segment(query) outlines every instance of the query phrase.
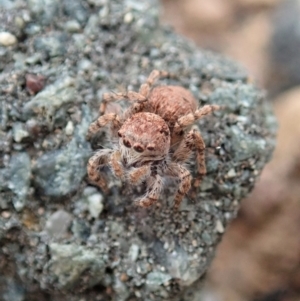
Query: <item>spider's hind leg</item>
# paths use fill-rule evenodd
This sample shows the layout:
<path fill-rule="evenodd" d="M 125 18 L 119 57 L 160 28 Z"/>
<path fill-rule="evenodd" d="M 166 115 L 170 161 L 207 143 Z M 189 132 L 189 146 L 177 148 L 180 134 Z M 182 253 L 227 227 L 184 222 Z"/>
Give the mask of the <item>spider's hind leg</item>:
<path fill-rule="evenodd" d="M 111 102 L 124 99 L 134 102 L 136 101 L 139 102 L 143 102 L 147 101 L 147 98 L 140 93 L 132 91 L 129 91 L 125 93 L 118 92 L 120 93 L 104 93 L 103 96 L 99 111 L 101 116 L 102 115 L 105 114 L 105 113 L 107 106 L 108 103 Z"/>
<path fill-rule="evenodd" d="M 152 87 L 159 78 L 165 77 L 169 77 L 171 75 L 167 71 L 153 70 L 148 77 L 145 83 L 141 85 L 139 92 L 142 95 L 146 97 L 148 97 L 150 91 Z"/>

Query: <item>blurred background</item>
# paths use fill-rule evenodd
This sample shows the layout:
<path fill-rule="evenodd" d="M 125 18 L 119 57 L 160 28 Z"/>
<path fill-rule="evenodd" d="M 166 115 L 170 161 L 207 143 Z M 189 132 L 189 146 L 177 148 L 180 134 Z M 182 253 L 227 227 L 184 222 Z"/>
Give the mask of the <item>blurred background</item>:
<path fill-rule="evenodd" d="M 271 161 L 265 168 L 252 194 L 242 202 L 240 212 L 225 234 L 217 252 L 217 255 L 207 276 L 207 285 L 202 296 L 203 300 L 272 300 L 285 301 L 300 300 L 300 0 L 161 0 L 163 7 L 161 20 L 172 27 L 179 33 L 194 41 L 200 47 L 222 53 L 240 62 L 250 72 L 249 80 L 266 90 L 266 102 L 271 102 L 278 120 L 278 128 L 277 145 Z"/>

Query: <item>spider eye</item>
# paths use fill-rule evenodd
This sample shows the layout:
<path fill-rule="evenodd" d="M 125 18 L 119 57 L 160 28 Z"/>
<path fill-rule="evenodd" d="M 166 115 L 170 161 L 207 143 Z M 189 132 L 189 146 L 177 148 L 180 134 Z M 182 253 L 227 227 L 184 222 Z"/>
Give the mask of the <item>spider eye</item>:
<path fill-rule="evenodd" d="M 139 145 L 135 145 L 134 148 L 135 151 L 140 153 L 144 151 L 144 148 L 143 147 Z"/>
<path fill-rule="evenodd" d="M 148 145 L 147 150 L 152 151 L 155 149 L 153 146 L 149 146 Z"/>
<path fill-rule="evenodd" d="M 179 133 L 180 136 L 184 135 L 184 131 L 182 129 Z"/>
<path fill-rule="evenodd" d="M 118 136 L 121 137 L 122 137 L 122 135 L 119 131 L 118 133 Z"/>
<path fill-rule="evenodd" d="M 127 140 L 125 140 L 124 138 L 123 143 L 125 146 L 125 147 L 130 148 L 131 147 L 131 143 Z"/>

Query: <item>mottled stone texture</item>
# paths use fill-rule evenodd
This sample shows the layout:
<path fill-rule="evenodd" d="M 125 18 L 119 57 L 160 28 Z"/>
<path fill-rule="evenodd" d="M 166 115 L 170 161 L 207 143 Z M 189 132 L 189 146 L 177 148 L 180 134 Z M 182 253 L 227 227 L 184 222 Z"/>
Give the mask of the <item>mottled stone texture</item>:
<path fill-rule="evenodd" d="M 110 0 L 18 1 L 0 0 L 0 31 L 10 31 L 17 39 L 17 44 L 9 47 L 0 46 L 0 204 L 0 295 L 6 300 L 167 300 L 185 295 L 184 300 L 191 300 L 187 292 L 205 273 L 227 224 L 236 214 L 240 200 L 252 189 L 256 178 L 271 155 L 274 142 L 274 120 L 261 92 L 248 82 L 246 73 L 233 62 L 220 56 L 196 49 L 192 44 L 158 24 L 158 4 L 153 1 Z M 161 84 L 181 85 L 189 89 L 201 105 L 209 103 L 218 104 L 227 107 L 197 123 L 207 145 L 206 153 L 208 173 L 199 189 L 196 199 L 185 199 L 179 212 L 173 214 L 172 203 L 174 188 L 171 181 L 157 208 L 143 209 L 133 207 L 132 200 L 143 192 L 139 189 L 131 189 L 115 180 L 107 170 L 107 175 L 110 179 L 110 193 L 106 195 L 87 184 L 86 177 L 86 163 L 94 148 L 109 147 L 109 138 L 103 132 L 91 144 L 84 140 L 88 126 L 97 115 L 102 93 L 127 89 L 137 89 L 154 68 L 168 70 L 175 78 L 162 80 Z M 41 74 L 45 79 L 45 87 L 34 96 L 26 88 L 26 74 Z M 70 22 L 76 23 L 76 30 L 68 30 Z M 194 159 L 189 166 L 194 169 Z M 51 9 L 46 5 L 51 2 Z"/>

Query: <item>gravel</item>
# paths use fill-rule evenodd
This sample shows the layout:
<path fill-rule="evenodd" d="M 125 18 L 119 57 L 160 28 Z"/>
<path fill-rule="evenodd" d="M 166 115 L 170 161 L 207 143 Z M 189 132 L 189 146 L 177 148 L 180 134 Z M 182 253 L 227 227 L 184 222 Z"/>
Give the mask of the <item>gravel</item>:
<path fill-rule="evenodd" d="M 2 275 L 0 279 L 0 294 L 8 300 L 151 300 L 192 300 L 191 293 L 203 277 L 214 255 L 217 246 L 228 224 L 236 215 L 240 202 L 251 190 L 257 177 L 272 154 L 276 124 L 262 92 L 247 81 L 247 73 L 234 62 L 219 55 L 197 49 L 189 42 L 166 28 L 160 27 L 158 20 L 158 4 L 154 1 L 111 0 L 67 1 L 32 0 L 28 1 L 0 0 L 0 32 L 10 32 L 18 41 L 11 46 L 0 46 L 0 241 L 0 260 Z M 215 103 L 226 107 L 197 123 L 207 145 L 206 158 L 208 172 L 194 200 L 185 199 L 179 212 L 174 213 L 171 207 L 175 189 L 171 183 L 163 194 L 159 208 L 141 209 L 133 206 L 132 201 L 139 193 L 139 189 L 131 189 L 118 181 L 108 172 L 110 191 L 107 195 L 87 183 L 86 164 L 93 151 L 101 147 L 109 146 L 109 139 L 104 132 L 90 144 L 85 139 L 88 126 L 97 116 L 102 94 L 112 90 L 137 89 L 154 68 L 168 70 L 175 78 L 162 80 L 161 84 L 176 84 L 188 88 L 199 101 L 199 105 Z"/>

